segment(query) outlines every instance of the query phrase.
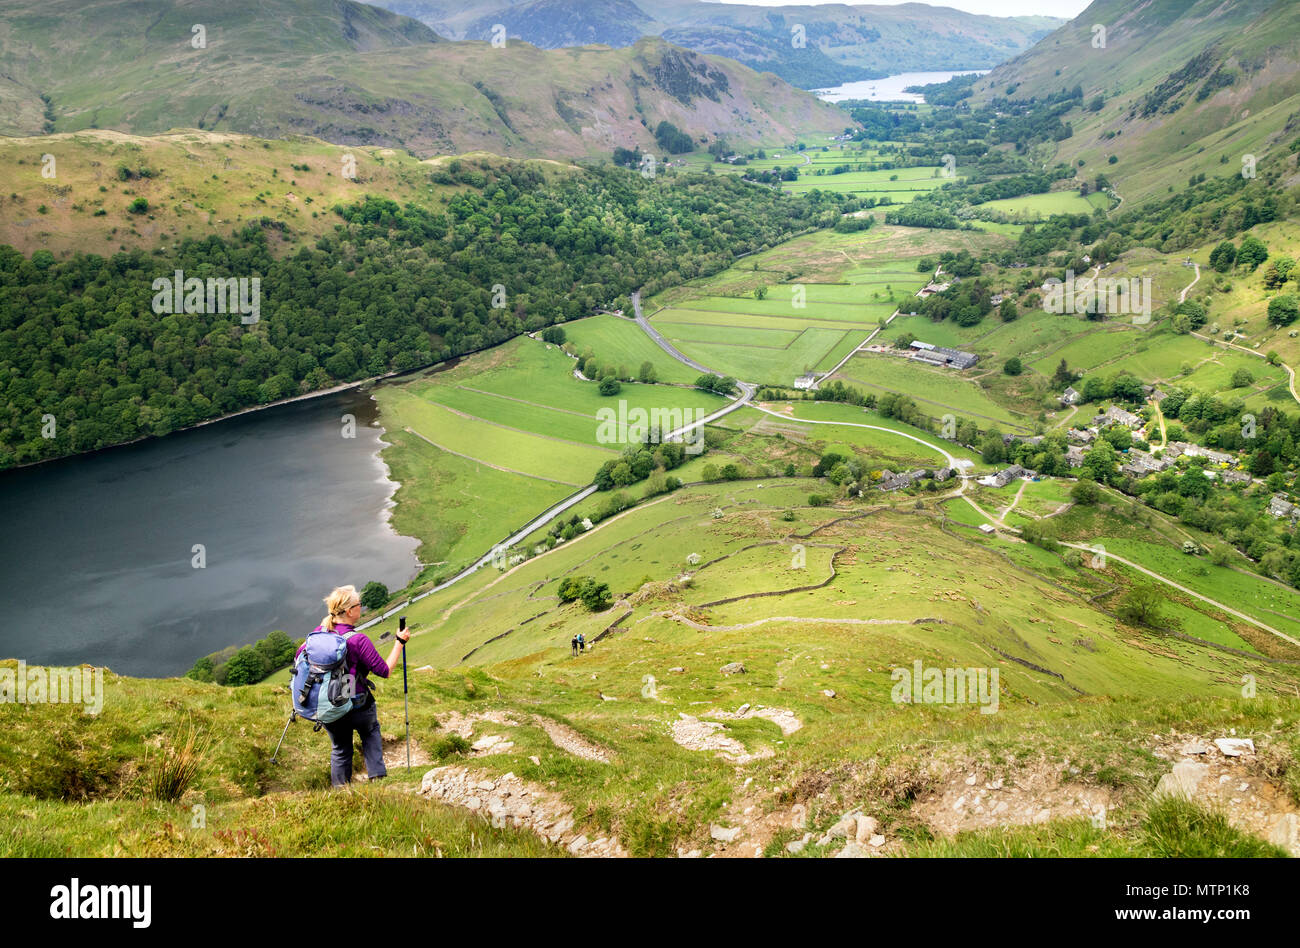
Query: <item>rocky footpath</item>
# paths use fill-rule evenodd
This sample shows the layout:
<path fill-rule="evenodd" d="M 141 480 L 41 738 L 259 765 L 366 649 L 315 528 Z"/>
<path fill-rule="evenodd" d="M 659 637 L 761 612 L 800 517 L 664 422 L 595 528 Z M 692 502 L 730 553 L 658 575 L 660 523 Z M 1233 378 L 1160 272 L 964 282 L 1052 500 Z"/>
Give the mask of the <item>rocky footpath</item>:
<path fill-rule="evenodd" d="M 510 773 L 493 778 L 475 774 L 463 766 L 445 766 L 428 770 L 422 781 L 419 794 L 447 805 L 461 807 L 481 816 L 495 826 L 510 826 L 531 831 L 564 848 L 573 855 L 584 857 L 624 857 L 628 854 L 615 839 L 599 836 L 593 838 L 575 830 L 573 810 L 560 796 L 535 784 L 528 783 Z"/>

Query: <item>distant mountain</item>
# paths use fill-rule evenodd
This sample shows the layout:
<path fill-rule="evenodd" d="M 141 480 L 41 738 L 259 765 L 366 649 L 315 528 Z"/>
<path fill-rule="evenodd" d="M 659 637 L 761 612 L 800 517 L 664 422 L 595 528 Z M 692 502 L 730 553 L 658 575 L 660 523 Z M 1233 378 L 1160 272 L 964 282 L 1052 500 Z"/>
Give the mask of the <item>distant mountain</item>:
<path fill-rule="evenodd" d="M 616 47 L 630 46 L 643 36 L 656 34 L 652 19 L 630 0 L 589 0 L 580 4 L 569 0 L 536 0 L 510 9 L 507 34 L 546 49 L 601 44 Z M 494 27 L 500 22 L 495 14 L 488 14 L 468 24 L 464 30 L 463 39 L 491 40 Z"/>
<path fill-rule="evenodd" d="M 615 146 L 652 148 L 657 124 L 668 120 L 699 143 L 723 137 L 739 145 L 791 140 L 796 130 L 838 132 L 847 124 L 842 113 L 802 91 L 724 59 L 703 56 L 653 38 L 622 49 L 541 50 L 515 39 L 502 49 L 475 42 L 448 42 L 415 20 L 347 0 L 228 0 L 205 18 L 184 0 L 106 0 L 88 8 L 78 0 L 9 0 L 0 39 L 0 134 L 22 135 L 100 128 L 150 135 L 178 127 L 236 131 L 270 139 L 305 133 L 334 143 L 404 147 L 420 155 L 480 150 L 515 156 L 567 158 L 609 153 Z M 190 28 L 203 24 L 205 43 L 196 49 Z"/>
<path fill-rule="evenodd" d="M 974 84 L 971 102 L 1026 101 L 1081 87 L 1084 105 L 1061 117 L 1074 132 L 1057 146 L 1057 155 L 1088 170 L 1104 172 L 1126 200 L 1139 201 L 1183 187 L 1192 176 L 1240 173 L 1244 162 L 1287 147 L 1300 135 L 1300 4 L 1276 0 L 1202 0 L 1133 3 L 1123 0 L 1098 0 L 1079 16 L 1026 52 L 1003 64 Z"/>
<path fill-rule="evenodd" d="M 812 88 L 903 71 L 991 67 L 1024 50 L 1063 22 L 1047 17 L 997 18 L 915 3 L 890 6 L 832 4 L 776 7 L 680 0 L 384 0 L 388 8 L 420 20 L 450 38 L 488 39 L 494 27 L 503 26 L 508 34 L 547 49 L 595 43 L 626 47 L 640 35 L 656 35 L 696 51 L 728 56 L 759 70 L 770 71 L 799 86 Z"/>

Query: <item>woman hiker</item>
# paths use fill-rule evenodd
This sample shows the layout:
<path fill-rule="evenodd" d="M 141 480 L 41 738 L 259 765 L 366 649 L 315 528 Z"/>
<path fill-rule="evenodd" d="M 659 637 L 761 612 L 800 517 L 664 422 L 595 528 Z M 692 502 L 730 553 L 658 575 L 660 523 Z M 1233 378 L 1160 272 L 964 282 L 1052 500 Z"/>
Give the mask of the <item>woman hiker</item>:
<path fill-rule="evenodd" d="M 354 585 L 337 587 L 324 600 L 329 613 L 317 628 L 342 634 L 346 640 L 348 673 L 353 676 L 356 691 L 352 710 L 335 721 L 323 725 L 331 737 L 332 747 L 330 763 L 332 786 L 339 787 L 348 784 L 352 777 L 353 737 L 354 730 L 360 737 L 363 755 L 369 780 L 382 779 L 386 774 L 377 711 L 368 676 L 372 673 L 381 678 L 389 677 L 391 667 L 398 661 L 403 646 L 409 639 L 411 631 L 400 632 L 385 662 L 368 636 L 354 630 L 362 612 L 360 600 Z"/>

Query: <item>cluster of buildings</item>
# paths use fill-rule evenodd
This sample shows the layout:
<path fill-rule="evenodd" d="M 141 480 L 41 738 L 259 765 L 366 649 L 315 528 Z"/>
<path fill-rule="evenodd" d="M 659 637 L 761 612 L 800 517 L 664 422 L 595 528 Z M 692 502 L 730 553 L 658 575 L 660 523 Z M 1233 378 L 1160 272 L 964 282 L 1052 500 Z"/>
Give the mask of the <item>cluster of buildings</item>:
<path fill-rule="evenodd" d="M 918 469 L 910 472 L 898 474 L 886 469 L 881 472 L 881 480 L 878 486 L 879 490 L 886 492 L 909 488 L 930 476 L 938 482 L 946 481 L 957 474 L 957 470 L 951 466 L 938 469 Z"/>
<path fill-rule="evenodd" d="M 1284 494 L 1276 494 L 1271 498 L 1268 511 L 1271 515 L 1278 518 L 1287 517 L 1293 526 L 1300 517 L 1300 507 L 1288 501 Z"/>
<path fill-rule="evenodd" d="M 1183 441 L 1168 442 L 1159 455 L 1134 447 L 1123 453 L 1120 470 L 1123 474 L 1139 478 L 1169 470 L 1183 456 L 1203 458 L 1213 464 L 1234 464 L 1237 460 L 1235 455 Z M 1146 426 L 1141 416 L 1113 405 L 1104 412 L 1093 417 L 1091 427 L 1070 429 L 1068 436 L 1071 443 L 1066 452 L 1066 458 L 1072 468 L 1082 467 L 1086 447 L 1092 444 L 1100 435 L 1103 428 L 1117 423 L 1138 431 Z M 1234 470 L 1215 471 L 1206 469 L 1205 476 L 1229 484 L 1250 483 L 1253 479 L 1249 472 Z M 1067 389 L 1062 401 L 1074 390 Z M 1147 392 L 1154 399 L 1155 394 Z"/>

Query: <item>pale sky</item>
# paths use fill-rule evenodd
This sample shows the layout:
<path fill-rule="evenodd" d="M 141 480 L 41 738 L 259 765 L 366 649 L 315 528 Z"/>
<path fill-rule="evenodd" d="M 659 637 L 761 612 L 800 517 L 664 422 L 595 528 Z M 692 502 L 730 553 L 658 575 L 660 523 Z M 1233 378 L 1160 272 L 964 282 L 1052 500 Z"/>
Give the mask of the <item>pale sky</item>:
<path fill-rule="evenodd" d="M 972 13 L 996 16 L 1041 15 L 1072 19 L 1090 5 L 1090 0 L 945 0 L 941 2 L 928 4 L 934 6 L 944 6 Z M 775 6 L 796 5 L 812 5 L 826 2 L 826 0 L 742 0 L 747 5 Z M 865 0 L 869 5 L 895 5 L 906 2 L 918 2 L 918 0 Z M 853 0 L 843 0 L 854 6 Z"/>

